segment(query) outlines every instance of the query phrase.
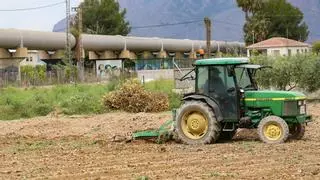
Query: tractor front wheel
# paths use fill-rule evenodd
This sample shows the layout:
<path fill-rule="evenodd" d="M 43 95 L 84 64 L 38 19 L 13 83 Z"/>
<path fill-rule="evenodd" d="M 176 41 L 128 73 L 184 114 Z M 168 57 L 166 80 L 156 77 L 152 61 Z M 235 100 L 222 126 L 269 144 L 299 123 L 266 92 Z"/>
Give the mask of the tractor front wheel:
<path fill-rule="evenodd" d="M 219 138 L 221 128 L 219 123 L 217 120 L 213 111 L 207 104 L 200 101 L 186 101 L 177 111 L 175 125 L 175 132 L 177 135 L 178 140 L 185 144 L 206 144 L 213 143 Z"/>
<path fill-rule="evenodd" d="M 258 134 L 260 138 L 263 142 L 271 144 L 282 143 L 286 141 L 289 135 L 289 129 L 287 123 L 281 118 L 277 116 L 267 116 L 261 120 L 258 126 Z"/>
<path fill-rule="evenodd" d="M 299 140 L 302 139 L 305 133 L 305 124 L 302 124 L 298 123 L 293 125 L 289 128 L 290 138 Z"/>

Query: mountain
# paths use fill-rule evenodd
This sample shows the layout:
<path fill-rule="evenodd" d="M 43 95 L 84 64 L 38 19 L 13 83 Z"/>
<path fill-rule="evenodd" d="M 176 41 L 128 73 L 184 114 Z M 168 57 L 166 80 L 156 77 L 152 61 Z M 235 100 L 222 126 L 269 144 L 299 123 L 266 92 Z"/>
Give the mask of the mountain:
<path fill-rule="evenodd" d="M 212 19 L 212 38 L 216 40 L 231 41 L 239 41 L 243 42 L 243 34 L 242 29 L 244 22 L 244 13 L 237 7 L 236 0 L 117 0 L 120 4 L 121 8 L 126 8 L 127 12 L 126 16 L 132 27 L 131 35 L 135 36 L 156 37 L 187 39 L 205 39 L 205 33 L 203 19 L 206 15 Z M 320 39 L 320 28 L 319 24 L 320 14 L 320 0 L 287 0 L 293 5 L 299 8 L 304 14 L 304 19 L 308 26 L 310 32 L 308 42 L 311 42 Z M 63 26 L 65 26 L 65 21 L 62 20 L 54 26 L 54 31 L 63 31 Z M 151 27 L 147 27 L 151 25 L 161 25 L 163 26 Z M 167 24 L 175 24 L 177 25 L 164 26 Z"/>
<path fill-rule="evenodd" d="M 205 39 L 204 31 L 203 18 L 206 16 L 211 17 L 212 21 L 212 36 L 214 40 L 237 41 L 243 41 L 243 34 L 242 29 L 244 22 L 244 13 L 237 7 L 236 0 L 118 0 L 121 7 L 127 9 L 127 18 L 130 22 L 133 28 L 132 27 L 131 35 L 139 36 L 176 38 L 189 39 Z M 293 5 L 299 8 L 304 14 L 304 18 L 309 27 L 310 32 L 308 42 L 320 39 L 320 28 L 319 24 L 320 14 L 320 0 L 287 0 Z M 173 24 L 183 22 L 193 21 L 198 19 L 199 23 L 181 24 L 173 26 L 168 26 L 148 28 L 141 28 L 141 26 L 164 24 Z"/>

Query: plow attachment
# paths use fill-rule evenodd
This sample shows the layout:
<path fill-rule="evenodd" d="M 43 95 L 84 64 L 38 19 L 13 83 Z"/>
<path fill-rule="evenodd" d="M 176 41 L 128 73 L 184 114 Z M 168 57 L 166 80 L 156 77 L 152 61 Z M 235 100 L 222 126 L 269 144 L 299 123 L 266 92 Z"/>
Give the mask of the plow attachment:
<path fill-rule="evenodd" d="M 173 120 L 168 120 L 157 129 L 145 130 L 140 131 L 136 131 L 132 133 L 132 140 L 145 139 L 155 139 L 157 143 L 162 143 L 172 139 L 173 134 Z"/>

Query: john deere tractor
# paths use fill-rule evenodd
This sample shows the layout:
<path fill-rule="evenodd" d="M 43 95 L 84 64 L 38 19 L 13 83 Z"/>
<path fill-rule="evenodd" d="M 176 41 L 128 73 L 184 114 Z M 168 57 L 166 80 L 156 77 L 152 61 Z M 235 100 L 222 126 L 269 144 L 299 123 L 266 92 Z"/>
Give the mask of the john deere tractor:
<path fill-rule="evenodd" d="M 286 141 L 290 137 L 294 139 L 301 139 L 304 135 L 306 123 L 312 119 L 306 113 L 306 96 L 300 92 L 280 91 L 273 91 L 259 90 L 255 81 L 254 76 L 256 72 L 264 67 L 260 65 L 249 64 L 247 58 L 215 58 L 211 59 L 203 59 L 195 61 L 195 92 L 183 95 L 183 103 L 177 111 L 173 121 L 174 129 L 174 133 L 181 142 L 187 144 L 206 144 L 213 143 L 220 139 L 231 139 L 238 128 L 257 128 L 258 134 L 261 140 L 266 143 L 281 143 Z"/>

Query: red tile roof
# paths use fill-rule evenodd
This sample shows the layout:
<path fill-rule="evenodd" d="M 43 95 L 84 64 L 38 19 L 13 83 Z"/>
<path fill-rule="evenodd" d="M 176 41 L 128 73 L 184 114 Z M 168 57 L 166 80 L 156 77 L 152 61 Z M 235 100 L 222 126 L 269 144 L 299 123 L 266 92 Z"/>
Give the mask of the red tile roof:
<path fill-rule="evenodd" d="M 281 37 L 275 37 L 268 39 L 251 45 L 246 47 L 249 49 L 262 49 L 274 47 L 309 47 L 310 45 L 306 43 L 304 43 L 294 40 Z"/>

